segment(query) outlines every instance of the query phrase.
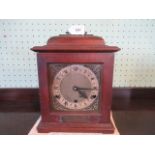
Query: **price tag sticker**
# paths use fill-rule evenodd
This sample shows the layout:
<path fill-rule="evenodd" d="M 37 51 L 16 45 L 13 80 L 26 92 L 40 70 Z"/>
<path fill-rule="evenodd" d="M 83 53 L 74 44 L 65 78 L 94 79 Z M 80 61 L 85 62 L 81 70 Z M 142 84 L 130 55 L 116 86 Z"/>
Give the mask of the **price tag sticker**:
<path fill-rule="evenodd" d="M 80 35 L 84 35 L 85 33 L 85 26 L 83 25 L 72 25 L 68 30 L 69 34 Z"/>

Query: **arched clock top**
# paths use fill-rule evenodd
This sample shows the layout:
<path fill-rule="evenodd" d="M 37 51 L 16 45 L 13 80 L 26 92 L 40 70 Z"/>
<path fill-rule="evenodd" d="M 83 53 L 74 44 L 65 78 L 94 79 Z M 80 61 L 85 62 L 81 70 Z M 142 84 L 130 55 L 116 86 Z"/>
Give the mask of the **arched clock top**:
<path fill-rule="evenodd" d="M 61 52 L 97 52 L 103 53 L 110 52 L 116 52 L 120 50 L 121 49 L 115 46 L 110 46 L 106 45 L 104 39 L 101 37 L 96 36 L 92 35 L 71 35 L 67 34 L 69 35 L 62 35 L 56 36 L 49 38 L 46 45 L 40 46 L 36 46 L 31 49 L 32 50 L 36 52 L 44 53 L 46 52 L 50 53 Z"/>

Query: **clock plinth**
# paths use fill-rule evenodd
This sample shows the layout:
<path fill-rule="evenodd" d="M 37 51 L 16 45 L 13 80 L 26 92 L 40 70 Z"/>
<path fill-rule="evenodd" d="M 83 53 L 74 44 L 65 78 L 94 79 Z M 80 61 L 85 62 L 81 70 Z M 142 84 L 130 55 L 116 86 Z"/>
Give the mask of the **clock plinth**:
<path fill-rule="evenodd" d="M 91 35 L 61 35 L 59 36 L 50 38 L 45 46 L 37 47 L 32 48 L 33 51 L 37 52 L 38 70 L 39 79 L 40 101 L 41 113 L 42 119 L 38 127 L 38 132 L 91 132 L 112 133 L 114 130 L 113 124 L 110 120 L 110 115 L 112 96 L 112 80 L 113 70 L 114 56 L 114 52 L 120 50 L 118 47 L 105 45 L 104 41 L 102 38 Z"/>
<path fill-rule="evenodd" d="M 95 124 L 91 123 L 63 123 L 61 124 L 49 122 L 40 122 L 37 128 L 39 130 L 37 131 L 43 133 L 54 132 L 73 132 L 90 133 L 109 133 L 109 134 L 114 132 L 114 127 L 111 121 L 108 123 L 93 123 Z"/>

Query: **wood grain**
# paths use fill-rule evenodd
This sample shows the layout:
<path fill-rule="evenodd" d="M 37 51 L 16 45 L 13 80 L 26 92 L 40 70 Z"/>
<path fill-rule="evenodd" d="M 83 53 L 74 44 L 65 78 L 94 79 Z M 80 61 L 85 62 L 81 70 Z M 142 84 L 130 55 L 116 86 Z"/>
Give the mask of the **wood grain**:
<path fill-rule="evenodd" d="M 113 88 L 112 101 L 112 110 L 155 110 L 155 88 Z M 0 89 L 0 112 L 36 112 L 40 111 L 39 108 L 39 89 L 37 88 L 7 88 L 3 89 Z"/>

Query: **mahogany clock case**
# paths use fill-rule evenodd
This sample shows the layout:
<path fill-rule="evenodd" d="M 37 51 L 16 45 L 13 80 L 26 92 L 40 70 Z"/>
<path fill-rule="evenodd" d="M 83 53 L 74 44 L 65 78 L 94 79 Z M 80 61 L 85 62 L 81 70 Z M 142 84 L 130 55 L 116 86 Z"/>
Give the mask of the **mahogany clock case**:
<path fill-rule="evenodd" d="M 93 132 L 110 133 L 114 132 L 114 128 L 110 119 L 110 115 L 112 95 L 112 79 L 113 75 L 114 53 L 119 50 L 119 48 L 105 45 L 103 39 L 99 37 L 91 36 L 77 36 L 63 35 L 65 36 L 60 36 L 49 39 L 47 45 L 39 47 L 32 48 L 32 50 L 37 52 L 38 69 L 39 81 L 40 97 L 41 115 L 42 118 L 40 123 L 38 126 L 38 131 L 41 132 Z M 51 67 L 53 64 L 70 65 L 74 64 L 90 66 L 89 65 L 100 65 L 99 75 L 100 74 L 99 86 L 100 84 L 100 90 L 97 109 L 93 110 L 88 109 L 84 110 L 56 110 L 52 108 L 54 104 L 53 100 L 51 96 L 51 86 L 55 75 Z"/>

